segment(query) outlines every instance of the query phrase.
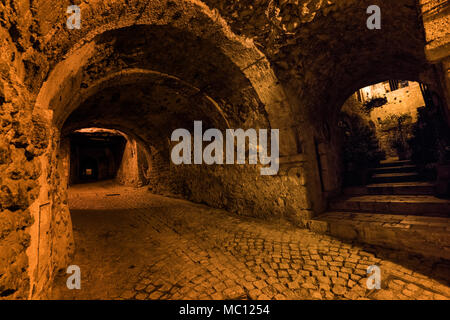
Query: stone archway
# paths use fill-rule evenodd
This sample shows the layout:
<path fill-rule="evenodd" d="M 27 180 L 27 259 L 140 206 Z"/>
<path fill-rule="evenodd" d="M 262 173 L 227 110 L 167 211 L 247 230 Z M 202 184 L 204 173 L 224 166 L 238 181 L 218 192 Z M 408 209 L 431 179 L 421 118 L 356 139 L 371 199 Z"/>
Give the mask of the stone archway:
<path fill-rule="evenodd" d="M 308 194 L 316 213 L 326 210 L 328 194 L 323 188 L 320 176 L 320 154 L 333 152 L 329 147 L 336 121 L 336 116 L 342 105 L 353 92 L 367 85 L 391 79 L 408 79 L 427 83 L 442 96 L 445 89 L 441 87 L 440 75 L 437 67 L 428 61 L 424 50 L 427 42 L 420 14 L 421 10 L 416 1 L 406 0 L 387 3 L 380 1 L 351 1 L 342 4 L 310 1 L 309 12 L 310 16 L 298 23 L 296 28 L 285 36 L 288 43 L 278 48 L 268 47 L 269 58 L 274 64 L 275 72 L 285 88 L 288 95 L 292 100 L 293 117 L 298 125 L 304 149 L 303 161 L 308 173 Z M 366 27 L 367 7 L 375 4 L 381 7 L 383 21 L 381 30 L 370 30 Z M 290 10 L 286 9 L 283 14 L 287 15 Z M 291 10 L 295 10 L 295 6 L 291 6 Z M 303 128 L 309 128 L 305 133 Z"/>

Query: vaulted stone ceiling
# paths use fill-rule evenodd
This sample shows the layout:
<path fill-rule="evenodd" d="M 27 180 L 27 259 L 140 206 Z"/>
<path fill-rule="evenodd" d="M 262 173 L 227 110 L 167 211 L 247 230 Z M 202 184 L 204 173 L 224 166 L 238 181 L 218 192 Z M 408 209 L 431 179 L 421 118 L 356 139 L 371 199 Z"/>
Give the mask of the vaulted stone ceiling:
<path fill-rule="evenodd" d="M 273 0 L 224 2 L 215 0 L 205 0 L 207 4 L 217 9 L 230 24 L 234 32 L 253 39 L 255 43 L 267 56 L 280 80 L 299 96 L 306 110 L 313 110 L 312 116 L 326 115 L 328 110 L 339 109 L 349 95 L 359 88 L 391 78 L 417 80 L 427 68 L 427 64 L 424 53 L 425 40 L 416 0 L 383 1 L 329 0 Z M 382 30 L 369 30 L 366 26 L 367 15 L 366 10 L 369 5 L 377 5 L 381 6 Z M 317 112 L 317 108 L 322 108 L 321 112 Z"/>
<path fill-rule="evenodd" d="M 349 95 L 360 87 L 391 78 L 419 80 L 429 67 L 424 56 L 425 41 L 416 0 L 247 0 L 243 1 L 195 0 L 109 0 L 69 1 L 39 0 L 31 1 L 5 0 L 0 2 L 0 149 L 1 193 L 0 274 L 7 269 L 0 278 L 0 291 L 12 297 L 26 297 L 29 293 L 45 289 L 52 276 L 42 276 L 37 284 L 34 272 L 38 257 L 26 254 L 27 248 L 35 253 L 37 236 L 26 228 L 36 228 L 32 218 L 38 216 L 40 204 L 51 204 L 47 209 L 53 232 L 55 257 L 40 262 L 51 271 L 56 270 L 67 257 L 71 231 L 57 154 L 61 127 L 66 131 L 92 125 L 121 129 L 152 144 L 178 126 L 189 127 L 193 120 L 204 119 L 212 126 L 274 127 L 282 129 L 281 155 L 293 155 L 299 149 L 296 144 L 298 132 L 304 132 L 312 142 L 321 123 L 341 106 Z M 298 175 L 270 180 L 255 179 L 249 174 L 218 172 L 212 181 L 199 181 L 196 192 L 204 195 L 202 182 L 217 182 L 214 205 L 221 206 L 226 198 L 238 210 L 265 212 L 287 212 L 296 218 L 310 215 L 312 209 L 322 200 L 309 197 L 318 182 Z M 82 12 L 82 29 L 68 31 L 66 8 L 72 4 L 80 5 Z M 368 30 L 366 8 L 377 3 L 382 9 L 382 30 Z M 250 177 L 246 183 L 255 187 L 249 191 L 241 181 L 238 193 L 234 190 L 244 177 Z M 304 172 L 313 174 L 317 169 L 312 165 Z M 305 153 L 314 154 L 305 142 Z M 293 199 L 288 208 L 284 199 Z"/>
<path fill-rule="evenodd" d="M 142 128 L 149 127 L 154 129 L 159 126 L 165 130 L 165 137 L 170 136 L 170 132 L 179 127 L 191 127 L 193 120 L 210 119 L 210 125 L 219 128 L 227 127 L 230 123 L 236 125 L 248 122 L 248 125 L 255 125 L 254 120 L 265 113 L 264 107 L 248 80 L 232 61 L 209 42 L 169 27 L 152 27 L 140 26 L 120 29 L 103 34 L 94 40 L 96 52 L 89 60 L 82 72 L 83 76 L 80 85 L 80 103 L 84 103 L 82 110 L 77 110 L 69 121 L 84 122 L 95 119 L 106 124 L 107 119 L 115 119 L 119 122 L 129 121 L 135 126 L 149 115 L 148 123 L 141 123 Z M 61 120 L 78 106 L 74 105 L 65 110 Z M 100 89 L 104 90 L 96 96 L 90 96 Z M 174 121 L 173 126 L 163 121 Z"/>

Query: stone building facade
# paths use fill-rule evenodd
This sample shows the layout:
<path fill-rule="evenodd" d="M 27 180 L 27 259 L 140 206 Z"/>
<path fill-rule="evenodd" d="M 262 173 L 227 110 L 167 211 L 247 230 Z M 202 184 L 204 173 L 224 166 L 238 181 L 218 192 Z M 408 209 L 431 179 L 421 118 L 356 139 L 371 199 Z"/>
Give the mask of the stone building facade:
<path fill-rule="evenodd" d="M 356 114 L 369 123 L 374 127 L 380 146 L 387 158 L 394 158 L 398 157 L 398 153 L 392 145 L 400 129 L 404 131 L 405 136 L 411 136 L 414 124 L 417 122 L 418 112 L 418 108 L 425 107 L 424 94 L 419 83 L 405 80 L 392 80 L 382 82 L 362 88 L 355 92 L 344 104 L 341 110 L 345 113 Z M 367 105 L 375 102 L 380 100 L 379 104 L 367 109 Z M 400 128 L 398 122 L 399 118 L 401 119 Z"/>
<path fill-rule="evenodd" d="M 36 1 L 7 0 L 0 4 L 0 297 L 10 299 L 42 298 L 47 296 L 50 285 L 57 272 L 67 267 L 74 249 L 71 222 L 67 202 L 67 169 L 68 149 L 63 137 L 77 129 L 92 127 L 120 130 L 137 143 L 150 161 L 150 182 L 154 191 L 167 190 L 189 199 L 240 214 L 258 217 L 281 216 L 303 228 L 310 218 L 326 209 L 328 192 L 339 188 L 334 171 L 333 136 L 339 110 L 348 97 L 359 88 L 388 79 L 406 79 L 425 83 L 442 98 L 443 111 L 450 122 L 450 73 L 448 9 L 435 0 L 358 1 L 354 0 L 324 1 L 319 0 L 297 1 L 142 0 Z M 280 130 L 280 170 L 277 176 L 260 176 L 258 166 L 175 166 L 169 162 L 169 137 L 174 128 L 191 128 L 195 119 L 215 128 L 275 128 Z M 374 4 L 382 7 L 382 30 L 368 30 L 366 8 Z M 81 7 L 81 29 L 68 30 L 66 8 L 72 4 Z"/>
<path fill-rule="evenodd" d="M 392 114 L 407 114 L 411 117 L 413 121 L 417 120 L 417 108 L 425 106 L 425 102 L 420 88 L 420 84 L 416 82 L 411 82 L 405 81 L 405 86 L 393 91 L 384 92 L 383 96 L 386 97 L 387 103 L 379 108 L 374 109 L 370 114 L 371 120 L 375 122 L 383 121 Z"/>

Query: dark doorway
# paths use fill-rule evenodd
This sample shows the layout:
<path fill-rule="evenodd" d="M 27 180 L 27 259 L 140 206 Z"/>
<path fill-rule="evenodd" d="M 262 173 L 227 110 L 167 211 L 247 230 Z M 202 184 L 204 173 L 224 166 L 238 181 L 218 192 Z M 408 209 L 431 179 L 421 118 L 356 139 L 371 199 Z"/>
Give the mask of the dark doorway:
<path fill-rule="evenodd" d="M 97 181 L 98 179 L 98 165 L 97 160 L 91 157 L 87 157 L 80 161 L 80 166 L 79 177 L 81 181 Z"/>
<path fill-rule="evenodd" d="M 70 184 L 98 181 L 103 180 L 114 179 L 116 176 L 121 163 L 127 141 L 122 135 L 112 130 L 100 129 L 84 129 L 72 133 L 70 136 L 71 153 L 70 166 Z"/>

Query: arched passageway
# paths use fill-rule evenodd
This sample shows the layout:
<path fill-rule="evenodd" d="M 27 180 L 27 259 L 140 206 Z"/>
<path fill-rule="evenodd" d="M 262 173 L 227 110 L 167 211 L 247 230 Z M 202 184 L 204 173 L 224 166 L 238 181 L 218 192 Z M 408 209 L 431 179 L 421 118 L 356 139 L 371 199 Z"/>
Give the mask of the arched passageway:
<path fill-rule="evenodd" d="M 284 123 L 279 129 L 290 126 L 279 117 L 271 119 L 270 115 L 287 106 L 287 101 L 282 90 L 263 55 L 252 45 L 230 33 L 222 21 L 214 21 L 206 7 L 194 1 L 186 1 L 181 18 L 177 13 L 177 7 L 168 7 L 175 15 L 166 15 L 163 20 L 150 14 L 149 7 L 144 15 L 129 14 L 139 20 L 109 17 L 111 23 L 97 28 L 98 22 L 93 17 L 89 30 L 85 29 L 78 39 L 71 37 L 67 43 L 57 49 L 64 48 L 65 59 L 53 61 L 52 69 L 37 96 L 35 112 L 36 117 L 49 117 L 50 138 L 52 143 L 46 151 L 45 159 L 52 159 L 49 165 L 42 157 L 42 170 L 48 173 L 49 179 L 45 184 L 51 191 L 49 200 L 45 189 L 41 189 L 39 202 L 49 202 L 54 209 L 50 214 L 59 212 L 60 230 L 53 229 L 48 241 L 53 244 L 55 235 L 61 251 L 50 261 L 41 254 L 30 259 L 35 293 L 47 287 L 46 281 L 50 280 L 58 269 L 65 267 L 73 249 L 72 228 L 65 201 L 68 183 L 65 173 L 65 160 L 70 152 L 65 139 L 72 131 L 94 127 L 121 131 L 138 144 L 148 159 L 146 182 L 153 192 L 176 195 L 239 212 L 249 210 L 248 214 L 281 214 L 281 210 L 271 213 L 272 206 L 251 200 L 250 205 L 245 203 L 255 195 L 261 199 L 268 195 L 276 197 L 267 186 L 264 194 L 257 193 L 258 187 L 247 190 L 242 185 L 242 199 L 235 198 L 236 181 L 244 176 L 251 181 L 259 172 L 257 166 L 243 167 L 173 166 L 169 157 L 171 133 L 178 128 L 193 129 L 194 120 L 201 120 L 204 128 L 270 128 L 271 124 Z M 41 245 L 32 239 L 30 253 Z M 55 43 L 68 41 L 55 35 Z M 44 276 L 46 269 L 53 270 L 50 277 Z M 159 2 L 149 2 L 149 6 L 157 6 Z M 95 10 L 95 5 L 91 5 L 84 9 Z M 41 232 L 39 225 L 31 232 Z M 118 11 L 124 4 L 117 4 Z M 209 23 L 213 27 L 205 28 Z"/>
<path fill-rule="evenodd" d="M 405 80 L 388 80 L 361 88 L 348 98 L 342 107 L 338 116 L 327 122 L 331 124 L 325 141 L 318 145 L 318 154 L 319 172 L 322 189 L 329 199 L 327 211 L 312 220 L 310 226 L 314 230 L 349 240 L 356 240 L 373 244 L 438 256 L 442 254 L 442 245 L 438 239 L 446 239 L 445 231 L 438 224 L 448 220 L 449 186 L 445 178 L 450 158 L 450 128 L 446 120 L 446 107 L 439 95 L 426 84 Z M 417 239 L 411 241 L 411 233 L 402 231 L 402 228 L 411 228 L 419 219 L 421 227 L 414 230 Z M 437 228 L 423 228 L 423 223 L 434 224 Z"/>
<path fill-rule="evenodd" d="M 344 103 L 337 114 L 332 115 L 326 120 L 323 130 L 324 138 L 320 139 L 318 145 L 318 161 L 320 165 L 320 177 L 322 188 L 329 198 L 339 195 L 344 187 L 355 185 L 364 185 L 372 173 L 370 169 L 378 165 L 379 161 L 389 159 L 414 160 L 416 164 L 423 167 L 423 179 L 436 180 L 436 172 L 425 173 L 427 165 L 445 160 L 448 141 L 448 125 L 445 120 L 445 106 L 437 93 L 431 90 L 429 86 L 417 82 L 405 80 L 388 80 L 358 89 Z M 423 127 L 434 128 L 429 132 L 424 132 Z"/>
<path fill-rule="evenodd" d="M 355 236 L 346 226 L 333 227 L 316 217 L 326 211 L 330 199 L 341 191 L 340 177 L 333 172 L 333 164 L 339 156 L 334 141 L 341 107 L 351 94 L 360 88 L 391 79 L 424 82 L 442 101 L 442 109 L 448 123 L 449 97 L 448 44 L 439 25 L 442 15 L 435 16 L 425 1 L 349 1 L 341 2 L 308 0 L 301 4 L 288 1 L 263 1 L 255 8 L 253 2 L 244 1 L 237 5 L 215 1 L 199 0 L 91 1 L 81 3 L 82 29 L 65 29 L 67 3 L 63 1 L 51 5 L 44 0 L 19 7 L 2 3 L 0 8 L 8 18 L 0 27 L 0 76 L 1 134 L 0 148 L 2 218 L 0 245 L 0 296 L 8 298 L 46 298 L 57 274 L 68 267 L 76 247 L 67 196 L 71 178 L 114 177 L 126 188 L 132 186 L 158 194 L 170 195 L 225 210 L 232 214 L 267 219 L 286 219 L 298 227 L 308 227 L 315 231 Z M 201 120 L 204 128 L 280 129 L 280 170 L 275 176 L 260 176 L 259 165 L 176 166 L 170 161 L 171 133 L 179 127 L 192 131 L 195 120 Z M 252 257 L 242 265 L 238 250 L 233 249 L 215 262 L 230 258 L 230 269 L 235 263 L 247 271 L 224 297 L 243 297 L 230 292 L 244 285 L 245 276 L 264 274 L 253 282 L 276 277 L 283 287 L 293 291 L 293 296 L 323 298 L 361 296 L 356 281 L 350 282 L 353 271 L 322 292 L 318 275 L 305 268 L 306 262 L 297 258 L 305 247 L 301 246 L 300 251 L 293 250 L 288 262 L 299 266 L 283 270 L 263 268 L 262 263 L 286 263 L 275 258 L 275 250 L 266 253 L 264 262 Z M 172 202 L 153 197 L 151 203 L 137 199 L 130 191 L 130 199 L 164 213 L 154 220 L 141 212 L 130 216 L 129 225 L 136 225 L 140 219 L 156 226 L 169 225 L 172 249 L 180 232 L 189 233 L 190 228 L 178 229 L 186 220 L 181 212 L 190 212 L 197 220 L 191 228 L 201 234 L 201 225 L 208 222 L 207 218 L 191 213 L 198 207 L 184 203 L 170 215 Z M 72 159 L 70 135 L 84 128 L 101 128 L 126 135 L 123 153 L 104 147 L 88 151 L 85 157 Z M 271 225 L 258 225 L 263 231 L 254 235 L 250 222 L 244 229 L 236 229 L 248 243 L 267 241 L 275 248 L 280 244 L 270 236 Z M 311 236 L 303 230 L 288 232 L 289 237 L 299 237 L 328 257 L 320 241 L 334 246 L 333 240 L 321 235 Z M 379 4 L 383 13 L 383 30 L 370 30 L 366 28 L 367 5 Z M 448 258 L 447 251 L 433 250 L 447 246 L 449 237 L 438 237 L 426 240 L 434 246 L 432 251 L 418 242 L 406 247 Z M 253 285 L 262 292 L 249 293 L 253 288 L 246 288 L 249 297 L 274 298 L 280 290 L 261 290 L 266 284 Z M 376 242 L 384 237 L 378 230 L 369 227 L 360 232 Z M 201 252 L 205 247 L 197 244 L 196 248 L 182 247 L 180 264 L 190 257 L 189 249 Z M 220 243 L 223 249 L 236 232 L 230 228 Z M 297 276 L 309 283 L 315 287 L 300 287 Z M 228 225 L 221 218 L 213 216 L 217 225 Z M 158 243 L 166 240 L 151 234 L 149 238 Z M 348 253 L 344 243 L 338 242 L 335 247 Z M 426 275 L 433 275 L 435 264 L 431 264 Z M 71 170 L 79 159 L 80 165 L 72 176 Z M 290 239 L 289 243 L 297 246 L 303 241 Z M 115 196 L 105 195 L 111 205 Z M 213 245 L 205 251 L 216 253 Z M 326 181 L 324 170 L 333 179 Z M 293 275 L 292 269 L 305 271 Z M 213 289 L 222 293 L 227 289 Z"/>
<path fill-rule="evenodd" d="M 64 153 L 70 157 L 64 161 L 68 163 L 68 184 L 71 185 L 86 182 L 90 182 L 106 180 L 114 180 L 120 184 L 139 187 L 147 184 L 150 171 L 149 155 L 145 148 L 142 144 L 122 132 L 116 130 L 97 128 L 85 128 L 74 131 L 66 136 L 62 137 L 62 147 L 71 149 Z"/>

